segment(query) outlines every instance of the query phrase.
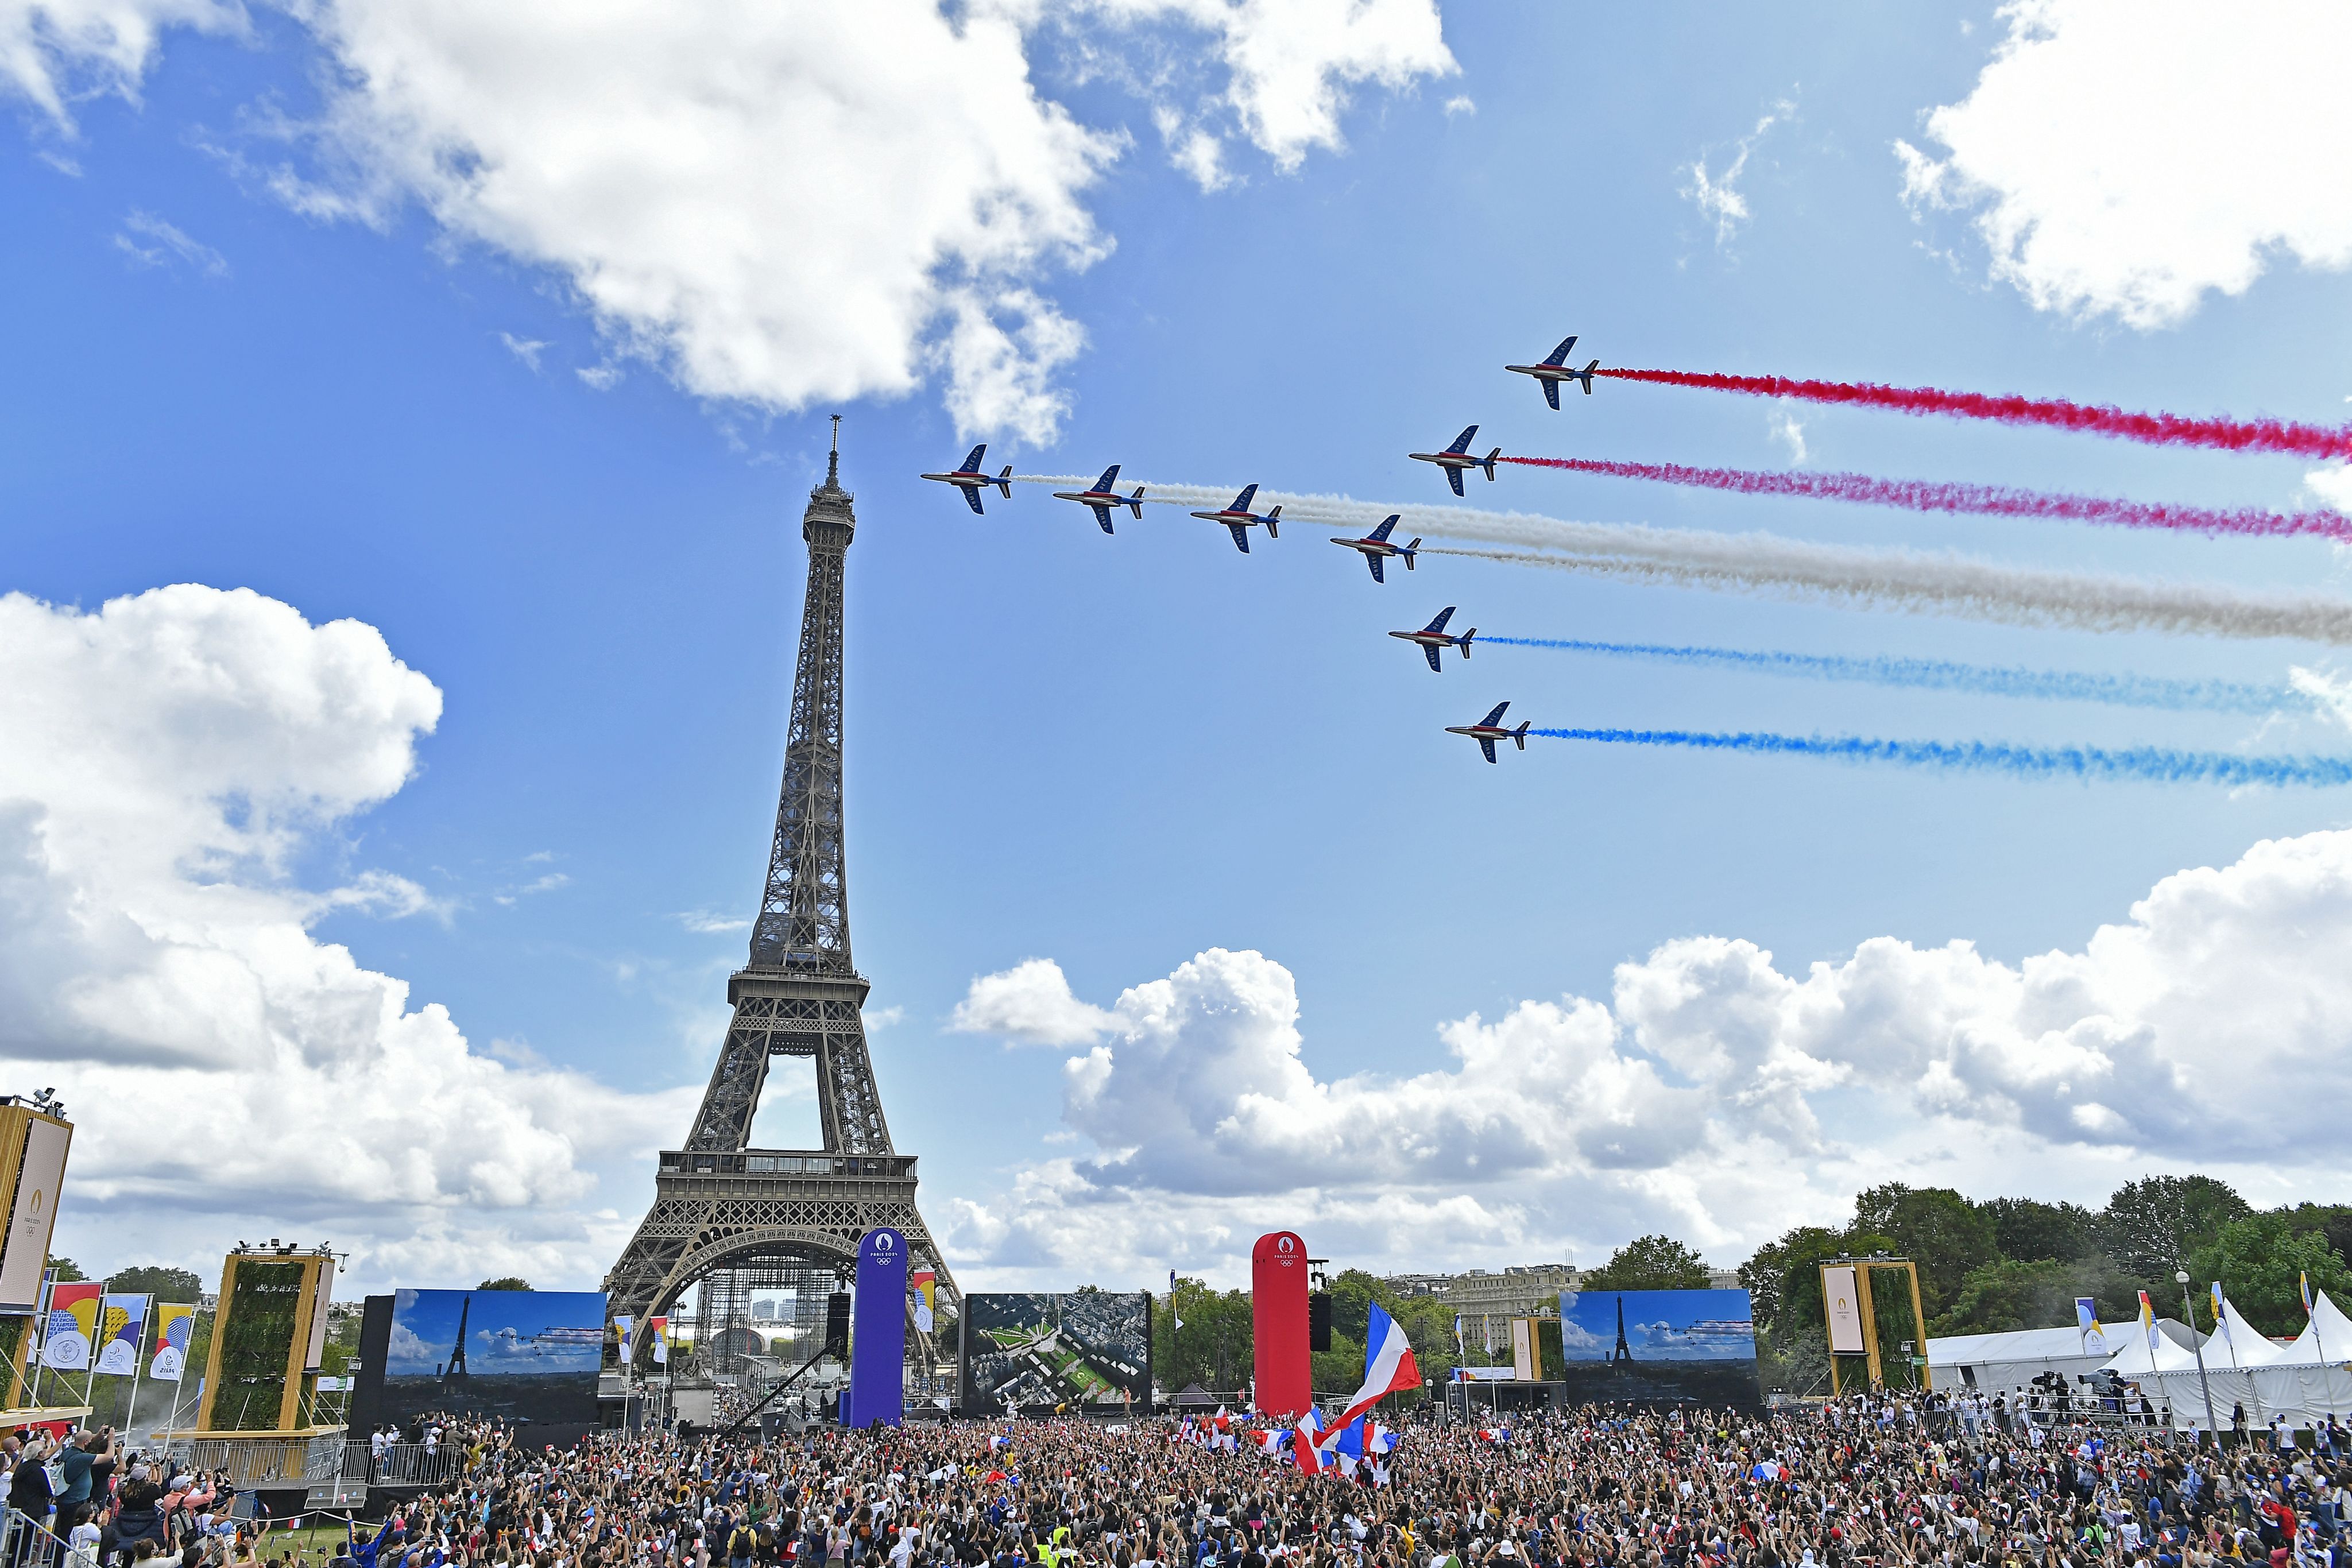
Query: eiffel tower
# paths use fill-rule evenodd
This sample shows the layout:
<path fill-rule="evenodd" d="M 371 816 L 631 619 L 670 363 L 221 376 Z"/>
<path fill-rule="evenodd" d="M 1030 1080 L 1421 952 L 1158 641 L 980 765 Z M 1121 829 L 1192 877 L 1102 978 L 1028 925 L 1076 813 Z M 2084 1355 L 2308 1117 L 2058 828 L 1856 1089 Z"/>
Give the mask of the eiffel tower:
<path fill-rule="evenodd" d="M 916 1157 L 894 1150 L 873 1072 L 860 1012 L 870 988 L 852 965 L 846 895 L 843 770 L 844 562 L 856 528 L 851 496 L 838 486 L 838 415 L 825 483 L 813 490 L 803 523 L 808 570 L 785 761 L 765 889 L 750 942 L 748 964 L 728 980 L 733 1018 L 684 1147 L 660 1153 L 653 1206 L 604 1281 L 610 1312 L 644 1320 L 668 1312 L 687 1289 L 723 1270 L 769 1274 L 789 1267 L 828 1266 L 846 1275 L 864 1233 L 888 1225 L 905 1234 L 913 1263 L 937 1271 L 939 1292 L 954 1303 L 961 1298 L 916 1206 Z M 814 1150 L 752 1149 L 748 1142 L 770 1061 L 776 1055 L 814 1059 L 822 1147 Z M 639 1362 L 650 1362 L 651 1335 L 640 1335 Z"/>

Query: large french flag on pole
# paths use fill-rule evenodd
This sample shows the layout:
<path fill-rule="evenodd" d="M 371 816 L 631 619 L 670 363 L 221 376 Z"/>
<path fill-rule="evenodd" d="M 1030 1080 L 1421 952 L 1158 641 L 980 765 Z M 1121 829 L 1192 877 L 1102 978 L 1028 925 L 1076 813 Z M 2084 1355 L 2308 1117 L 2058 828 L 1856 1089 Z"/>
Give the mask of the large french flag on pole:
<path fill-rule="evenodd" d="M 1329 1426 L 1344 1429 L 1389 1394 L 1418 1389 L 1422 1381 L 1406 1333 L 1376 1301 L 1370 1302 L 1367 1336 L 1367 1364 L 1363 1384 Z"/>
<path fill-rule="evenodd" d="M 1296 1461 L 1301 1471 L 1307 1474 L 1319 1474 L 1326 1467 L 1318 1445 L 1323 1440 L 1326 1430 L 1317 1411 L 1311 1406 L 1296 1425 L 1297 1438 L 1293 1445 Z"/>

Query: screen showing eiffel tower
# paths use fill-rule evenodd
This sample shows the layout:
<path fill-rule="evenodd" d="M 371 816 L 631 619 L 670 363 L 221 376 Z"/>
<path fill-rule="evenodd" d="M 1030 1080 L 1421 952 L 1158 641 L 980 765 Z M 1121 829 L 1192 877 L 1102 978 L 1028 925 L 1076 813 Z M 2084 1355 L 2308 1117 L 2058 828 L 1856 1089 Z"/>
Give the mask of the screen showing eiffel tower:
<path fill-rule="evenodd" d="M 394 1294 L 390 1338 L 383 1355 L 379 1418 L 400 1424 L 428 1415 L 492 1416 L 514 1422 L 564 1425 L 595 1422 L 604 1335 L 605 1296 L 601 1292 L 401 1290 Z"/>
<path fill-rule="evenodd" d="M 1744 1289 L 1561 1292 L 1561 1378 L 1570 1402 L 1619 1402 L 1652 1407 L 1687 1406 L 1759 1409 L 1762 1405 L 1749 1298 Z"/>

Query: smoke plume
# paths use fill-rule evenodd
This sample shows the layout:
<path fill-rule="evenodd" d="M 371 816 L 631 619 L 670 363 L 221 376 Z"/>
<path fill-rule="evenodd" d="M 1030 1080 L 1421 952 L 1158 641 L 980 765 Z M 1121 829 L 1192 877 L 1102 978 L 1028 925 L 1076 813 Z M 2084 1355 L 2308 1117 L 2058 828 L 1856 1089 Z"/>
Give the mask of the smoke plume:
<path fill-rule="evenodd" d="M 2352 783 L 2352 758 L 2316 757 L 2246 757 L 2225 753 L 2156 748 L 2037 747 L 1994 742 L 1943 742 L 1747 732 L 1717 733 L 1669 730 L 1537 728 L 1530 735 L 1568 740 L 1819 757 L 1857 763 L 1882 763 L 1948 771 L 1985 771 L 2034 779 L 2326 787 Z"/>

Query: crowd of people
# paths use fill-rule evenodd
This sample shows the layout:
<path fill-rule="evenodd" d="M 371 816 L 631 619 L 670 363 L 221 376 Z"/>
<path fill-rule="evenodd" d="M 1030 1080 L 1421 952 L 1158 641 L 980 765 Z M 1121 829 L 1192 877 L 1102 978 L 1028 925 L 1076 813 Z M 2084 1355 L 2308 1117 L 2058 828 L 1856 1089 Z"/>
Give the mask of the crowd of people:
<path fill-rule="evenodd" d="M 1769 1414 L 1586 1408 L 1493 1416 L 1488 1425 L 1403 1416 L 1396 1448 L 1381 1464 L 1309 1474 L 1239 1417 L 953 1421 L 863 1430 L 599 1433 L 560 1449 L 490 1422 L 435 1422 L 457 1461 L 444 1484 L 408 1490 L 342 1538 L 328 1568 L 2352 1568 L 2352 1447 L 2332 1422 L 2286 1447 L 2262 1436 L 2216 1449 L 2158 1428 L 2072 1418 L 2032 1420 L 1971 1397 L 1854 1396 Z M 221 1488 L 129 1454 L 100 1430 L 56 1453 L 40 1441 L 0 1443 L 13 1507 L 64 1534 L 83 1568 L 174 1557 L 184 1565 L 267 1563 L 268 1542 L 226 1520 Z"/>

